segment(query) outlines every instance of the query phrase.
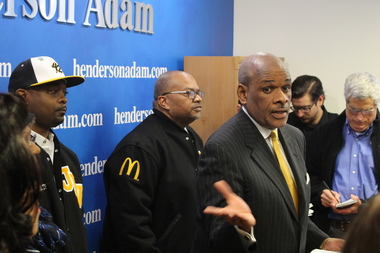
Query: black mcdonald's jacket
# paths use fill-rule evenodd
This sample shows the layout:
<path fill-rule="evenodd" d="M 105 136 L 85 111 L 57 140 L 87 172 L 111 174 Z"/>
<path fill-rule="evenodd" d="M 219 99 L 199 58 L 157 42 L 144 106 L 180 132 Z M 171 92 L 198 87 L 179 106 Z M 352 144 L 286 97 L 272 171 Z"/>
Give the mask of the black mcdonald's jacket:
<path fill-rule="evenodd" d="M 154 114 L 149 116 L 132 131 L 122 139 L 106 162 L 104 172 L 104 182 L 108 204 L 106 210 L 103 235 L 104 243 L 104 252 L 113 253 L 135 252 L 144 253 L 163 252 L 167 253 L 176 252 L 186 253 L 190 251 L 195 229 L 196 201 L 196 165 L 203 144 L 201 139 L 192 128 L 188 127 L 186 131 L 158 110 L 154 110 Z"/>

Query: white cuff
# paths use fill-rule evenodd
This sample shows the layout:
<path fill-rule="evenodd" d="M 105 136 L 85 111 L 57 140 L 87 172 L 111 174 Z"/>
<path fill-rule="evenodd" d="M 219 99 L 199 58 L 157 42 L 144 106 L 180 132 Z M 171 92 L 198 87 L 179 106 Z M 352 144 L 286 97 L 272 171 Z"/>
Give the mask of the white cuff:
<path fill-rule="evenodd" d="M 235 228 L 238 233 L 242 243 L 245 248 L 247 248 L 251 247 L 252 244 L 256 243 L 256 238 L 254 236 L 254 230 L 252 226 L 251 229 L 250 233 L 248 233 L 245 231 L 241 229 L 236 225 L 234 225 Z"/>

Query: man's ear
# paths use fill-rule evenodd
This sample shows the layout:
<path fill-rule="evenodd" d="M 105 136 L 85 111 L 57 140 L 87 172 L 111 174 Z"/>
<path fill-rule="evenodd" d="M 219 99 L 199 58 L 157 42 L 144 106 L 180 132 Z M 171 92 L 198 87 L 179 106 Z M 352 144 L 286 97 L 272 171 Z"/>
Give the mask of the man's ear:
<path fill-rule="evenodd" d="M 157 102 L 158 106 L 166 110 L 169 110 L 170 108 L 169 103 L 168 105 L 168 100 L 166 96 L 160 96 L 157 98 Z"/>
<path fill-rule="evenodd" d="M 25 101 L 26 99 L 26 95 L 27 91 L 24 89 L 17 89 L 15 93 L 21 96 L 21 98 L 22 96 Z"/>
<path fill-rule="evenodd" d="M 246 85 L 240 84 L 239 84 L 237 89 L 237 93 L 239 100 L 242 105 L 245 105 L 247 100 L 248 88 Z"/>
<path fill-rule="evenodd" d="M 322 106 L 324 102 L 325 97 L 326 96 L 322 95 L 318 98 L 318 100 L 317 104 L 320 106 Z"/>

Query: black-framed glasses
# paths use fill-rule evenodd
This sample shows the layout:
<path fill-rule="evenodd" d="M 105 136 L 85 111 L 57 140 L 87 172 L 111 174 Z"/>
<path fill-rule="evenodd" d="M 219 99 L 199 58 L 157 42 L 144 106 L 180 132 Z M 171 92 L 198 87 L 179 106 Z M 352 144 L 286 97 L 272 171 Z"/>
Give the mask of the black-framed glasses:
<path fill-rule="evenodd" d="M 375 111 L 376 107 L 367 109 L 358 109 L 353 107 L 348 104 L 347 103 L 346 107 L 352 114 L 356 115 L 360 112 L 364 115 L 370 115 Z"/>
<path fill-rule="evenodd" d="M 178 91 L 166 92 L 160 95 L 164 96 L 162 95 L 173 94 L 185 94 L 187 95 L 189 99 L 193 100 L 195 99 L 197 95 L 203 99 L 204 97 L 204 92 L 202 91 L 194 91 L 191 90 L 187 91 Z"/>
<path fill-rule="evenodd" d="M 301 112 L 306 113 L 310 112 L 311 108 L 317 103 L 318 99 L 316 99 L 312 104 L 308 106 L 304 106 L 300 107 L 291 105 L 290 107 L 294 112 L 303 111 Z"/>

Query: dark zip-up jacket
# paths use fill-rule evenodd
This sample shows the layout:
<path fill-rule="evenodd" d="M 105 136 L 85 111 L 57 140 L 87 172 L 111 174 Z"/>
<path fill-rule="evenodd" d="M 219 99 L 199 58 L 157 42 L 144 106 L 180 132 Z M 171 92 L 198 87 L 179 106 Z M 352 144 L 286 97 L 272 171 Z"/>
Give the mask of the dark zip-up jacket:
<path fill-rule="evenodd" d="M 325 188 L 323 181 L 331 188 L 334 175 L 337 156 L 344 145 L 343 129 L 346 119 L 346 114 L 344 110 L 337 118 L 329 121 L 314 130 L 307 143 L 307 155 L 306 162 L 309 175 L 310 173 L 311 183 L 311 201 L 314 206 L 314 211 L 312 219 L 316 225 L 326 232 L 328 231 L 330 223 L 328 217 L 329 208 L 322 206 L 320 199 L 320 195 Z M 377 182 L 380 182 L 380 121 L 378 115 L 377 116 L 373 123 L 373 131 L 371 137 L 371 142 L 373 150 L 374 162 L 376 174 Z"/>

